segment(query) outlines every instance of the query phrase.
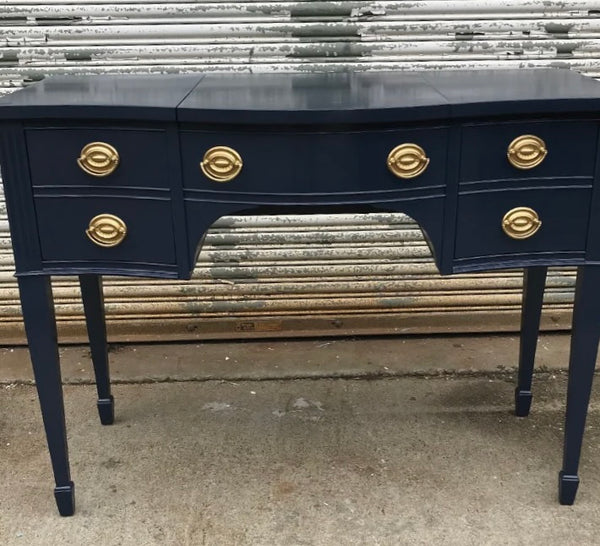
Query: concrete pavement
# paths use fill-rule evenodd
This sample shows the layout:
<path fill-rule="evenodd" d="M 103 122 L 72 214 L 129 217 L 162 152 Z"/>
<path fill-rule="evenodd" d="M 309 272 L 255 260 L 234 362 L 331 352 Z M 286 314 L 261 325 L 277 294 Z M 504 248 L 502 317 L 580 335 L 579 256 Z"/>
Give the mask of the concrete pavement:
<path fill-rule="evenodd" d="M 3 545 L 337 545 L 600 545 L 600 398 L 594 394 L 582 458 L 580 491 L 574 507 L 559 506 L 556 499 L 557 473 L 560 467 L 568 337 L 557 335 L 542 337 L 532 416 L 523 420 L 512 416 L 516 339 L 510 336 L 292 341 L 125 346 L 111 352 L 115 377 L 116 423 L 102 428 L 96 416 L 94 387 L 90 384 L 86 348 L 62 348 L 66 404 L 73 478 L 76 484 L 77 512 L 73 518 L 60 518 L 55 510 L 50 469 L 35 390 L 31 385 L 26 352 L 22 349 L 2 349 L 0 373 L 0 474 L 4 478 L 0 505 L 0 540 Z"/>

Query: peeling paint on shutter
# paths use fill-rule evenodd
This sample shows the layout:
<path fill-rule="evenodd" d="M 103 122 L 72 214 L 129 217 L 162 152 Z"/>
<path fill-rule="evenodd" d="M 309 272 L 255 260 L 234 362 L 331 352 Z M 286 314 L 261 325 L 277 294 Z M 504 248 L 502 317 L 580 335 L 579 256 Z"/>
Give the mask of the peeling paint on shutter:
<path fill-rule="evenodd" d="M 59 0 L 0 0 L 0 94 L 52 74 L 217 71 L 319 71 L 542 67 L 569 68 L 600 79 L 600 7 L 597 1 L 508 0 L 312 1 L 213 1 L 152 3 L 128 0 L 69 3 Z M 109 331 L 113 340 L 164 339 L 515 330 L 518 326 L 522 279 L 521 271 L 440 278 L 417 226 L 401 214 L 255 217 L 222 218 L 210 232 L 191 283 L 108 278 L 106 288 Z M 6 217 L 0 210 L 0 339 L 5 343 L 24 341 Z M 61 340 L 80 341 L 85 338 L 76 279 L 56 277 L 54 287 Z M 568 328 L 575 272 L 557 269 L 551 271 L 543 323 L 546 329 Z"/>

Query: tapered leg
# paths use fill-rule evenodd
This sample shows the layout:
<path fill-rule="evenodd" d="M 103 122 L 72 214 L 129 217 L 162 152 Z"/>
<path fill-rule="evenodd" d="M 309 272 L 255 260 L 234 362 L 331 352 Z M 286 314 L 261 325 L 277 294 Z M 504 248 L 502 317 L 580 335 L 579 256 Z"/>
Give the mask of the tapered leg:
<path fill-rule="evenodd" d="M 62 387 L 53 299 L 49 276 L 18 277 L 23 315 L 33 369 L 56 485 L 54 492 L 59 512 L 63 516 L 71 516 L 74 512 L 74 485 L 71 480 L 69 464 Z"/>
<path fill-rule="evenodd" d="M 581 448 L 597 355 L 600 332 L 600 266 L 582 266 L 578 269 L 574 304 L 567 398 L 563 466 L 559 476 L 559 500 L 561 504 L 573 504 L 579 483 L 578 470 Z"/>
<path fill-rule="evenodd" d="M 102 279 L 101 275 L 86 274 L 79 276 L 90 347 L 96 382 L 98 397 L 97 405 L 101 423 L 107 425 L 114 423 L 114 400 L 111 392 L 105 320 L 102 284 Z"/>
<path fill-rule="evenodd" d="M 517 416 L 527 416 L 530 410 L 532 398 L 532 379 L 539 329 L 547 271 L 547 267 L 537 266 L 524 269 L 524 274 L 521 325 L 518 378 L 518 382 L 515 392 L 515 412 Z"/>

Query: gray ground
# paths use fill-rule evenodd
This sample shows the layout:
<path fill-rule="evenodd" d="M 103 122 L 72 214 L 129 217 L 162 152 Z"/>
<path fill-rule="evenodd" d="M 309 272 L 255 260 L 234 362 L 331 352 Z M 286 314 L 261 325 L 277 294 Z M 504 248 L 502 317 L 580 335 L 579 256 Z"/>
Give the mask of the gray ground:
<path fill-rule="evenodd" d="M 122 346 L 112 351 L 117 417 L 114 426 L 102 427 L 98 422 L 86 348 L 70 347 L 62 350 L 72 470 L 77 492 L 77 512 L 73 518 L 60 518 L 55 511 L 49 462 L 26 350 L 0 349 L 0 477 L 0 544 L 5 545 L 358 545 L 600 545 L 600 398 L 593 399 L 582 458 L 580 492 L 573 508 L 557 505 L 557 473 L 560 467 L 568 337 L 556 335 L 541 338 L 532 415 L 524 420 L 511 415 L 517 342 L 513 336 L 290 341 Z"/>

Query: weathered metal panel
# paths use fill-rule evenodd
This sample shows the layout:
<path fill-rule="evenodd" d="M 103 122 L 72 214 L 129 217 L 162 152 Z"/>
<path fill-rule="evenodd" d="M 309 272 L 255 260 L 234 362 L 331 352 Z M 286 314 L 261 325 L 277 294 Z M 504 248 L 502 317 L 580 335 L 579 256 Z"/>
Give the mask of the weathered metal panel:
<path fill-rule="evenodd" d="M 25 0 L 4 1 L 0 6 L 0 88 L 8 89 L 53 73 L 153 72 L 235 70 L 270 71 L 326 70 L 447 69 L 469 67 L 568 66 L 592 75 L 600 75 L 600 11 L 596 2 L 466 0 L 462 1 L 360 1 L 230 2 L 162 3 L 89 1 L 74 4 L 55 1 L 42 3 Z"/>
<path fill-rule="evenodd" d="M 60 1 L 0 0 L 0 94 L 52 74 L 136 72 L 277 71 L 417 70 L 472 68 L 563 67 L 600 78 L 600 4 L 595 1 L 512 0 L 286 1 L 148 2 L 133 0 L 70 2 Z M 210 232 L 191 283 L 109 278 L 106 286 L 109 327 L 113 339 L 174 339 L 293 335 L 512 330 L 517 328 L 522 278 L 519 272 L 440 278 L 419 229 L 403 214 L 245 217 L 222 218 Z M 24 341 L 4 205 L 0 200 L 0 338 L 5 342 Z M 568 328 L 574 280 L 573 271 L 557 269 L 550 272 L 544 327 Z M 80 340 L 83 335 L 82 311 L 75 278 L 59 278 L 55 284 L 59 329 L 63 339 Z"/>

